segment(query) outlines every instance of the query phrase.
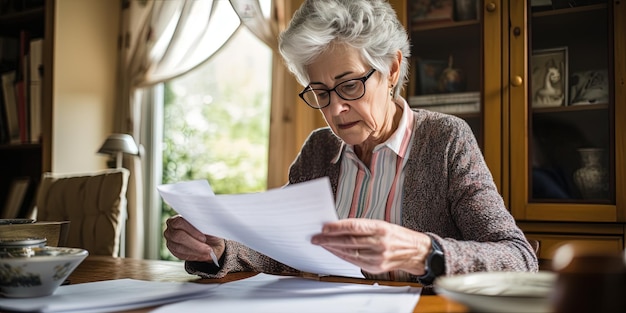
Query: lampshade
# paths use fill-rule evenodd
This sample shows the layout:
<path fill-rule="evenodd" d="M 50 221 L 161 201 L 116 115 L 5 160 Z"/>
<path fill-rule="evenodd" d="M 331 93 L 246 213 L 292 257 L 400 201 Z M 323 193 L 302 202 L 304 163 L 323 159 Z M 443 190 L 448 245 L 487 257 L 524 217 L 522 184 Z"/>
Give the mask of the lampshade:
<path fill-rule="evenodd" d="M 111 134 L 105 141 L 97 153 L 106 154 L 115 154 L 120 152 L 132 155 L 138 155 L 138 148 L 132 136 L 125 134 Z"/>
<path fill-rule="evenodd" d="M 132 136 L 125 134 L 111 134 L 105 141 L 101 147 L 98 151 L 98 153 L 112 155 L 115 159 L 115 163 L 117 168 L 121 168 L 122 164 L 122 154 L 138 155 L 139 153 L 138 148 Z"/>

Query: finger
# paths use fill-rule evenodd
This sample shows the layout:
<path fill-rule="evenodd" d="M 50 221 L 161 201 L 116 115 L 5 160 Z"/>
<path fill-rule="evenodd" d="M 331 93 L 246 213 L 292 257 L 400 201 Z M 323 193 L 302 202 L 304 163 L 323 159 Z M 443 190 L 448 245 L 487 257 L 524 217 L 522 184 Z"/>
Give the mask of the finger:
<path fill-rule="evenodd" d="M 209 245 L 206 244 L 203 236 L 203 240 L 198 240 L 185 231 L 177 229 L 169 228 L 164 232 L 164 237 L 166 241 L 166 246 L 174 256 L 184 260 L 198 260 L 205 259 L 210 256 Z"/>
<path fill-rule="evenodd" d="M 220 258 L 224 250 L 225 241 L 221 238 L 203 234 L 187 221 L 179 215 L 167 219 L 167 226 L 164 232 L 164 237 L 166 240 L 166 246 L 174 256 L 182 260 L 197 261 L 206 261 L 211 260 L 211 250 L 213 250 Z"/>
<path fill-rule="evenodd" d="M 176 257 L 182 260 L 193 261 L 202 261 L 207 262 L 211 261 L 210 250 L 210 246 L 205 244 L 199 247 L 195 247 L 177 244 L 167 240 L 166 245 L 169 251 Z"/>
<path fill-rule="evenodd" d="M 331 236 L 331 235 L 338 236 L 344 235 L 367 236 L 375 235 L 380 234 L 384 227 L 379 223 L 381 221 L 366 219 L 343 219 L 335 222 L 327 223 L 323 226 L 322 231 L 323 234 Z"/>
<path fill-rule="evenodd" d="M 177 215 L 168 219 L 166 222 L 167 227 L 166 231 L 170 230 L 177 231 L 183 231 L 187 233 L 197 241 L 205 241 L 205 235 L 197 229 L 181 216 Z"/>
<path fill-rule="evenodd" d="M 325 233 L 314 235 L 311 240 L 312 244 L 320 245 L 326 247 L 333 247 L 337 249 L 357 249 L 379 251 L 383 251 L 385 247 L 382 241 L 382 237 L 375 235 L 339 235 L 331 234 L 329 235 Z"/>

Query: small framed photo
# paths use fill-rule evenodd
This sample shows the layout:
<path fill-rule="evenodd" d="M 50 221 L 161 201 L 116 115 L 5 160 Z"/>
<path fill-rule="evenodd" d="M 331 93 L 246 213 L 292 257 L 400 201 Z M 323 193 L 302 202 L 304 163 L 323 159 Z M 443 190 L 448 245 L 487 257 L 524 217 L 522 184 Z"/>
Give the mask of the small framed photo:
<path fill-rule="evenodd" d="M 442 93 L 443 92 L 440 87 L 440 79 L 442 74 L 444 70 L 448 66 L 448 62 L 446 60 L 418 59 L 418 64 L 417 65 L 419 73 L 418 82 L 418 89 L 421 95 Z"/>
<path fill-rule="evenodd" d="M 551 49 L 537 50 L 533 51 L 531 59 L 531 98 L 532 107 L 538 108 L 563 106 L 568 104 L 568 51 L 567 47 L 560 47 Z"/>

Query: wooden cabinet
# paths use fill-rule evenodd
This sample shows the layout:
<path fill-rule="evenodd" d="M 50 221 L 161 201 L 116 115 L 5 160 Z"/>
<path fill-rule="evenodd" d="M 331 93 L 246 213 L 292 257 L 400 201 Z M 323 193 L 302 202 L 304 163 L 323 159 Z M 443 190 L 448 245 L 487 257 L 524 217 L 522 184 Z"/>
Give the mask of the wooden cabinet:
<path fill-rule="evenodd" d="M 626 95 L 624 90 L 626 78 L 626 4 L 619 1 L 583 1 L 584 5 L 570 7 L 557 0 L 549 7 L 535 7 L 523 0 L 510 2 L 509 65 L 509 87 L 510 129 L 510 168 L 511 196 L 509 204 L 512 212 L 524 230 L 544 244 L 551 246 L 556 242 L 580 239 L 602 242 L 610 241 L 614 248 L 624 249 L 624 227 L 626 219 L 626 127 L 623 122 L 626 118 Z M 550 254 L 542 256 L 550 259 Z"/>
<path fill-rule="evenodd" d="M 503 60 L 502 47 L 502 25 L 503 15 L 497 0 L 483 9 L 482 2 L 477 0 L 443 0 L 438 2 L 443 6 L 432 10 L 434 12 L 424 12 L 424 3 L 430 1 L 390 1 L 407 28 L 412 43 L 410 77 L 406 98 L 411 107 L 431 110 L 454 114 L 464 119 L 471 127 L 481 148 L 499 189 L 507 188 L 502 176 L 503 142 L 503 127 L 501 97 L 501 68 Z M 462 10 L 455 2 L 464 4 Z"/>
<path fill-rule="evenodd" d="M 28 40 L 37 39 L 43 39 L 42 57 L 41 98 L 41 117 L 40 124 L 41 136 L 35 140 L 30 139 L 16 143 L 0 142 L 0 211 L 5 202 L 10 186 L 14 179 L 20 177 L 30 177 L 32 186 L 36 186 L 40 178 L 42 172 L 51 170 L 52 104 L 52 49 L 54 6 L 54 0 L 24 1 L 0 0 L 0 35 L 3 45 L 2 62 L 0 71 L 4 73 L 18 69 L 20 33 L 28 34 Z"/>
<path fill-rule="evenodd" d="M 582 241 L 623 251 L 626 219 L 626 97 L 626 2 L 611 0 L 577 1 L 578 6 L 570 6 L 575 2 L 554 0 L 548 6 L 534 6 L 530 0 L 483 0 L 476 1 L 454 0 L 452 5 L 469 2 L 477 3 L 478 10 L 474 20 L 458 20 L 453 12 L 451 20 L 436 22 L 416 18 L 415 7 L 423 1 L 390 1 L 409 30 L 412 43 L 412 83 L 419 85 L 421 60 L 444 59 L 448 53 L 454 55 L 454 67 L 462 68 L 466 81 L 466 91 L 479 91 L 481 107 L 477 112 L 460 114 L 472 127 L 507 206 L 529 238 L 538 240 L 542 246 L 540 256 L 547 264 L 558 245 L 571 240 Z M 412 84 L 407 91 L 407 100 L 420 95 L 421 89 Z M 583 160 L 593 160 L 592 164 L 586 164 Z"/>

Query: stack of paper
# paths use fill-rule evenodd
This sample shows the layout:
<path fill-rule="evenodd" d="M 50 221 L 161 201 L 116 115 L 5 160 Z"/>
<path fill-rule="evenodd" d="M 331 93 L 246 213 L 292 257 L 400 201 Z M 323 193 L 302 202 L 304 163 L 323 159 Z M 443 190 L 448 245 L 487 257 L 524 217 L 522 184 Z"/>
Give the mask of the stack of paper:
<path fill-rule="evenodd" d="M 342 312 L 379 313 L 383 312 L 406 313 L 413 312 L 420 297 L 421 289 L 407 286 L 398 287 L 314 281 L 316 280 L 260 274 L 244 280 L 224 284 L 217 288 L 211 290 L 207 296 L 164 306 L 154 311 L 154 313 L 205 312 L 255 312 L 288 313 L 297 312 L 301 313 Z"/>
<path fill-rule="evenodd" d="M 178 301 L 187 300 L 191 298 L 205 295 L 210 289 L 217 288 L 218 284 L 212 285 L 191 283 L 169 282 L 155 282 L 127 279 L 122 279 L 99 282 L 61 286 L 50 296 L 34 298 L 0 298 L 0 311 L 6 310 L 20 312 L 65 312 L 69 313 L 88 312 L 94 313 L 101 312 L 112 312 L 152 306 Z"/>
<path fill-rule="evenodd" d="M 92 313 L 114 312 L 156 306 L 166 304 L 152 312 L 159 313 L 202 312 L 270 312 L 275 313 L 286 312 L 360 312 L 364 313 L 395 312 L 413 312 L 420 296 L 421 289 L 407 286 L 400 287 L 328 282 L 323 282 L 303 278 L 259 274 L 251 278 L 222 284 L 208 284 L 169 282 L 158 282 L 123 279 L 64 286 L 59 287 L 53 295 L 39 298 L 11 299 L 0 298 L 0 311 L 54 313 L 58 312 L 71 313 L 87 312 Z"/>

